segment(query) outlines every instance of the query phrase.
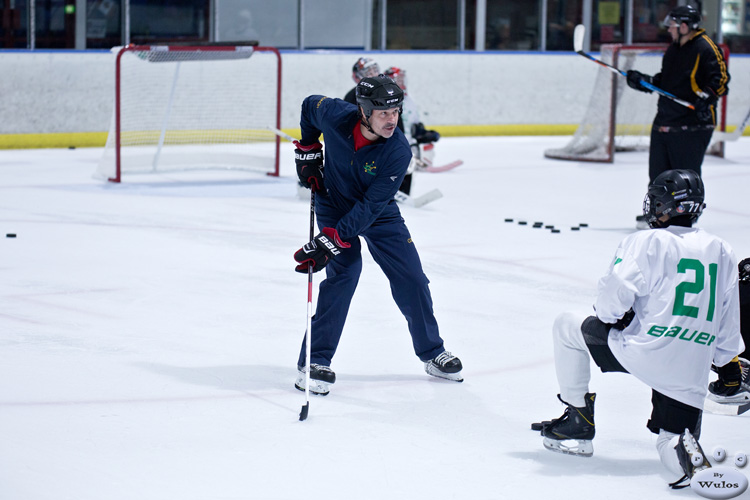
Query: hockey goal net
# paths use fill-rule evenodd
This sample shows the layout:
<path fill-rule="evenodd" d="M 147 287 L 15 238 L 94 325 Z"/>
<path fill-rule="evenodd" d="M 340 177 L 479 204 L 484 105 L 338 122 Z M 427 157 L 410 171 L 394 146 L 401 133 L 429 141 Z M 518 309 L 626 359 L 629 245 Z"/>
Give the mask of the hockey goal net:
<path fill-rule="evenodd" d="M 600 66 L 589 102 L 583 118 L 570 142 L 562 148 L 546 150 L 544 154 L 549 158 L 579 161 L 613 162 L 616 151 L 648 150 L 652 122 L 656 114 L 658 95 L 635 91 L 627 87 L 626 78 Z M 645 74 L 654 75 L 660 71 L 662 56 L 668 45 L 635 45 L 607 44 L 601 46 L 600 59 L 624 71 L 635 69 Z M 726 97 L 723 97 L 717 107 L 718 113 L 717 130 L 725 130 Z M 708 153 L 724 157 L 723 142 L 710 146 Z M 721 45 L 725 57 L 728 63 L 728 47 Z"/>
<path fill-rule="evenodd" d="M 260 171 L 276 176 L 279 172 L 279 139 L 268 127 L 280 128 L 281 88 L 281 58 L 278 50 L 270 47 L 213 45 L 203 46 L 145 46 L 131 45 L 118 49 L 115 60 L 115 88 L 113 117 L 105 149 L 96 173 L 97 177 L 119 183 L 123 174 L 218 168 Z"/>

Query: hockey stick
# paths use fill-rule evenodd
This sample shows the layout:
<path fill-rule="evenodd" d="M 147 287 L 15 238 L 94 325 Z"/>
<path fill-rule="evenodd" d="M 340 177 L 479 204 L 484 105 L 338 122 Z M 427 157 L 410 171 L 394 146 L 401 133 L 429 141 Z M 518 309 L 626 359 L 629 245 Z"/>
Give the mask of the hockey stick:
<path fill-rule="evenodd" d="M 311 349 L 311 328 L 312 306 L 313 284 L 313 263 L 308 264 L 308 286 L 307 309 L 307 320 L 305 337 L 306 351 L 306 362 L 305 391 L 306 403 L 302 406 L 299 418 L 300 422 L 307 419 L 309 410 L 310 394 Z M 310 202 L 310 223 L 309 240 L 312 241 L 314 237 L 315 211 L 315 192 L 311 189 Z"/>
<path fill-rule="evenodd" d="M 579 23 L 574 30 L 574 51 L 580 55 L 612 71 L 625 77 L 627 77 L 627 73 L 609 64 L 599 60 L 587 53 L 583 51 L 583 43 L 585 35 L 585 26 Z M 648 82 L 641 80 L 640 84 L 644 87 L 656 93 L 674 101 L 690 109 L 695 109 L 692 104 L 664 90 L 659 88 Z"/>
<path fill-rule="evenodd" d="M 271 131 L 273 132 L 280 137 L 281 137 L 287 140 L 292 143 L 296 141 L 296 139 L 281 130 L 270 126 L 266 127 Z"/>
<path fill-rule="evenodd" d="M 427 165 L 426 164 L 418 170 L 433 173 L 438 173 L 447 171 L 455 168 L 463 164 L 463 160 L 457 160 L 450 163 L 441 166 Z"/>
<path fill-rule="evenodd" d="M 438 189 L 434 189 L 416 198 L 398 190 L 394 197 L 397 202 L 414 207 L 419 208 L 433 201 L 443 197 L 442 193 Z"/>
<path fill-rule="evenodd" d="M 731 133 L 719 131 L 714 132 L 712 138 L 712 142 L 720 142 L 735 141 L 739 139 L 743 134 L 745 128 L 750 120 L 750 110 L 749 110 L 741 124 Z"/>

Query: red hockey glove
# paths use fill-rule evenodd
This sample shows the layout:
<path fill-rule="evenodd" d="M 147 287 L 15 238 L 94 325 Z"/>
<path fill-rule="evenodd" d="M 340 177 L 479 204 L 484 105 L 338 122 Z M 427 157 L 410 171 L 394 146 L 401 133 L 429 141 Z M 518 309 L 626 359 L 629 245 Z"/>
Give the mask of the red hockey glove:
<path fill-rule="evenodd" d="M 324 182 L 324 174 L 322 145 L 318 142 L 306 146 L 297 141 L 292 142 L 296 146 L 295 153 L 295 159 L 297 172 L 300 183 L 305 187 L 312 189 L 313 192 L 318 192 L 325 191 Z"/>
<path fill-rule="evenodd" d="M 340 254 L 342 249 L 349 248 L 351 245 L 342 241 L 334 228 L 326 227 L 316 236 L 294 254 L 294 259 L 300 264 L 295 267 L 295 271 L 302 273 L 307 273 L 309 265 L 312 265 L 313 272 L 317 272 L 321 270 L 335 257 Z"/>

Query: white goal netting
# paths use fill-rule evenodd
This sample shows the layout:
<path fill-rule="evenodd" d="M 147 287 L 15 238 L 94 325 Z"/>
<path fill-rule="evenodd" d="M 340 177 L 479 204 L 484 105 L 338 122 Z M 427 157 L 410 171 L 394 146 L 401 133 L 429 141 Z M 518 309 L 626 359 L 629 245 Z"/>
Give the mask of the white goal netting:
<path fill-rule="evenodd" d="M 580 161 L 613 162 L 615 152 L 622 151 L 644 150 L 648 149 L 651 125 L 656 114 L 658 95 L 654 93 L 649 94 L 628 88 L 625 78 L 604 67 L 599 67 L 587 109 L 581 122 L 570 142 L 562 148 L 546 150 L 544 154 L 549 158 Z M 600 55 L 602 61 L 611 64 L 624 71 L 635 69 L 645 74 L 654 75 L 660 71 L 662 57 L 666 46 L 629 46 L 613 44 L 602 45 Z M 718 149 L 709 153 L 721 154 Z"/>
<path fill-rule="evenodd" d="M 128 46 L 117 51 L 113 118 L 105 149 L 95 176 L 118 182 L 123 174 L 212 168 L 254 170 L 278 176 L 278 139 L 268 127 L 280 128 L 280 57 L 276 49 L 247 46 L 202 46 L 198 47 L 168 46 Z"/>

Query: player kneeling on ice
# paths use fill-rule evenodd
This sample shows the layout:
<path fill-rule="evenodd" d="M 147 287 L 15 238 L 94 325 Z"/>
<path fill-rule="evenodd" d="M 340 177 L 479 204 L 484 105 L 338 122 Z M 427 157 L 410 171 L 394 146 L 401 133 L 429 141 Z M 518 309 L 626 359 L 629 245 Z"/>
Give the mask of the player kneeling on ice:
<path fill-rule="evenodd" d="M 656 446 L 662 462 L 671 472 L 690 478 L 697 471 L 710 466 L 698 443 L 703 406 L 711 364 L 718 366 L 721 384 L 735 386 L 741 375 L 737 354 L 745 348 L 740 335 L 737 263 L 733 251 L 725 241 L 693 226 L 704 208 L 704 186 L 699 176 L 691 170 L 669 170 L 658 176 L 649 188 L 644 201 L 644 213 L 652 229 L 631 234 L 620 243 L 608 271 L 599 281 L 594 316 L 566 312 L 556 318 L 553 328 L 554 355 L 560 392 L 558 398 L 567 406 L 561 418 L 531 425 L 542 433 L 544 446 L 551 451 L 584 456 L 592 456 L 595 431 L 594 410 L 596 394 L 589 392 L 591 357 L 603 372 L 628 372 L 652 388 L 652 413 L 646 427 L 658 436 Z M 684 484 L 684 477 L 672 484 L 676 487 Z"/>
<path fill-rule="evenodd" d="M 380 75 L 361 79 L 356 88 L 357 107 L 342 100 L 313 95 L 303 100 L 301 116 L 301 137 L 296 154 L 297 169 L 301 183 L 315 191 L 315 208 L 320 234 L 295 253 L 296 270 L 306 274 L 310 265 L 314 272 L 326 268 L 326 278 L 320 285 L 316 311 L 311 321 L 311 359 L 306 361 L 306 346 L 304 340 L 298 361 L 298 376 L 295 386 L 302 391 L 306 384 L 306 366 L 310 366 L 311 392 L 322 395 L 327 394 L 336 377 L 330 366 L 344 327 L 351 300 L 356 289 L 362 268 L 361 237 L 367 242 L 368 249 L 389 280 L 393 298 L 406 318 L 414 349 L 429 375 L 461 382 L 462 362 L 445 349 L 433 311 L 431 295 L 418 253 L 394 197 L 404 177 L 411 158 L 410 146 L 396 125 L 401 111 L 403 92 L 389 77 Z M 322 134 L 326 140 L 325 166 L 319 139 Z"/>

